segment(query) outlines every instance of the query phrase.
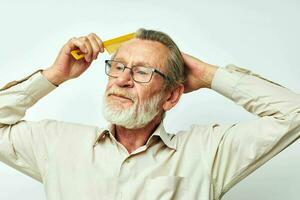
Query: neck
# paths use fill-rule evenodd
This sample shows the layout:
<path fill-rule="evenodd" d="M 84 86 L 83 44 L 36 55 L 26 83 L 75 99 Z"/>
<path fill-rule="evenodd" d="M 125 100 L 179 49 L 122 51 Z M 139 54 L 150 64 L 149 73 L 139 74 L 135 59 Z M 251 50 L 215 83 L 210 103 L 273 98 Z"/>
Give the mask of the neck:
<path fill-rule="evenodd" d="M 153 120 L 144 127 L 136 129 L 127 129 L 127 128 L 116 125 L 115 132 L 115 136 L 116 140 L 122 144 L 127 150 L 129 154 L 138 148 L 146 144 L 147 141 L 161 122 L 161 115 L 157 115 Z"/>

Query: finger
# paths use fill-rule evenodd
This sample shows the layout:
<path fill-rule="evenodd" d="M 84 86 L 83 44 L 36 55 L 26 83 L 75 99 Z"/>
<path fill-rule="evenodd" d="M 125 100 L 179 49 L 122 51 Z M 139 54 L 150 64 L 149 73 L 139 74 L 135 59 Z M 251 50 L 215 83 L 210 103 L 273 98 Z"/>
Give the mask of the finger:
<path fill-rule="evenodd" d="M 103 42 L 100 38 L 100 37 L 93 33 L 92 32 L 92 36 L 95 38 L 99 45 L 102 53 L 104 52 L 104 46 Z"/>
<path fill-rule="evenodd" d="M 63 49 L 66 54 L 70 55 L 71 51 L 75 49 L 79 49 L 81 52 L 86 53 L 87 53 L 87 49 L 84 43 L 79 40 L 78 38 L 74 37 L 70 39 L 66 44 Z"/>
<path fill-rule="evenodd" d="M 93 50 L 93 53 L 92 58 L 95 59 L 96 59 L 100 51 L 100 47 L 97 41 L 93 35 L 91 34 L 89 34 L 88 37 L 89 40 Z"/>
<path fill-rule="evenodd" d="M 79 39 L 84 43 L 87 48 L 87 52 L 85 56 L 85 59 L 87 62 L 91 62 L 92 60 L 93 50 L 89 40 L 86 36 L 81 37 Z"/>

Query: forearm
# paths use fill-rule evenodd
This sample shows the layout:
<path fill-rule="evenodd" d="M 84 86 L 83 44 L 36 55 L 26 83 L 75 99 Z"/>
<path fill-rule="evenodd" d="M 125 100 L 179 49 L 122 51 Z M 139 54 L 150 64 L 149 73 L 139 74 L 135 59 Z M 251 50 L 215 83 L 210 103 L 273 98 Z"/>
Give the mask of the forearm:
<path fill-rule="evenodd" d="M 38 72 L 33 74 L 27 78 L 20 81 L 14 81 L 13 84 L 6 84 L 11 86 L 9 87 L 4 87 L 0 92 L 0 124 L 13 124 L 22 119 L 25 114 L 27 109 L 33 105 L 40 99 L 56 88 L 53 84 L 52 84 Z"/>
<path fill-rule="evenodd" d="M 230 65 L 216 73 L 211 88 L 240 105 L 250 112 L 261 117 L 266 116 L 270 116 L 278 118 L 281 118 L 286 116 L 293 112 L 299 112 L 300 108 L 300 95 L 299 95 L 284 87 L 278 84 L 268 80 L 246 69 L 241 68 L 231 65 Z"/>

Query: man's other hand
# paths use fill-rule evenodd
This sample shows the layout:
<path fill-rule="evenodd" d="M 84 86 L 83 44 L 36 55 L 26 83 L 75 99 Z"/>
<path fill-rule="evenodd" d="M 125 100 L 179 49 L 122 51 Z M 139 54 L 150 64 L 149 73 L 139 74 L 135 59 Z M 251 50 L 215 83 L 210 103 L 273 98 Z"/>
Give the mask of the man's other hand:
<path fill-rule="evenodd" d="M 182 52 L 182 56 L 185 64 L 186 76 L 187 74 L 186 80 L 184 84 L 185 90 L 184 88 L 184 93 L 186 93 L 194 91 L 203 88 L 211 88 L 211 84 L 215 73 L 218 68 L 217 66 L 211 65 L 204 62 L 196 58 Z"/>

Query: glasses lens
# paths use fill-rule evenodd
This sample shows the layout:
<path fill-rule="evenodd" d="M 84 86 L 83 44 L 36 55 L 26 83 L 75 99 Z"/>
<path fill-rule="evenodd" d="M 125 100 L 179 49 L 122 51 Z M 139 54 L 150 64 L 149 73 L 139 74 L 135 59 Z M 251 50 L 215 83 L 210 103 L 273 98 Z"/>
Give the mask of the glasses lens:
<path fill-rule="evenodd" d="M 138 82 L 149 82 L 151 78 L 152 74 L 152 69 L 147 67 L 139 66 L 134 66 L 132 69 L 133 79 Z"/>
<path fill-rule="evenodd" d="M 122 63 L 110 60 L 109 59 L 106 63 L 106 74 L 110 76 L 117 77 L 123 72 L 125 67 Z"/>
<path fill-rule="evenodd" d="M 145 83 L 150 81 L 152 77 L 153 73 L 153 69 L 148 67 L 142 66 L 133 66 L 131 69 L 129 68 L 131 70 L 131 74 L 134 81 L 139 82 L 143 82 Z M 110 60 L 106 60 L 105 63 L 106 63 L 105 67 L 105 71 L 108 76 L 114 77 L 116 78 L 120 76 L 124 71 L 126 67 L 123 63 L 116 61 Z"/>

